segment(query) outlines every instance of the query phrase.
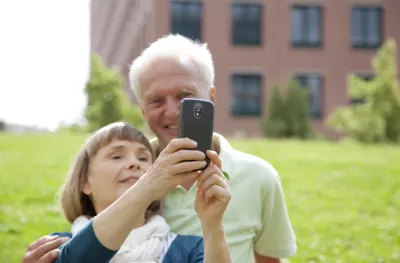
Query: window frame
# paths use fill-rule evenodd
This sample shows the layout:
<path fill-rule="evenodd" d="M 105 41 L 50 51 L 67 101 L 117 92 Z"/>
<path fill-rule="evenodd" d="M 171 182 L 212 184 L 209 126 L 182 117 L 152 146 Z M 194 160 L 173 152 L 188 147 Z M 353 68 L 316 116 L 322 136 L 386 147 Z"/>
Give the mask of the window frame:
<path fill-rule="evenodd" d="M 314 73 L 295 73 L 294 78 L 297 82 L 300 87 L 303 88 L 307 89 L 308 99 L 309 114 L 308 115 L 311 119 L 316 120 L 320 120 L 324 118 L 324 108 L 325 100 L 324 102 L 325 82 L 324 77 L 322 74 Z M 312 106 L 312 100 L 310 96 L 312 96 L 309 91 L 310 89 L 308 85 L 304 86 L 299 79 L 300 78 L 307 78 L 307 83 L 309 80 L 309 78 L 315 78 L 319 79 L 319 97 L 320 102 L 319 103 L 320 107 L 318 113 L 315 114 L 313 109 Z"/>
<path fill-rule="evenodd" d="M 298 48 L 302 47 L 317 48 L 323 47 L 324 31 L 324 17 L 323 6 L 316 4 L 296 4 L 292 6 L 290 14 L 291 16 L 290 26 L 291 30 L 290 31 L 290 40 L 292 47 Z M 310 29 L 310 19 L 305 13 L 310 9 L 316 9 L 318 12 L 318 23 L 319 21 L 318 30 L 318 43 L 313 43 L 307 40 L 307 35 Z M 296 9 L 302 12 L 302 16 L 303 32 L 301 32 L 302 37 L 302 41 L 293 41 L 293 34 L 294 30 L 293 25 L 293 13 Z"/>
<path fill-rule="evenodd" d="M 230 74 L 231 93 L 230 100 L 230 116 L 236 117 L 253 118 L 261 118 L 263 111 L 263 88 L 264 78 L 262 73 L 256 72 L 234 72 Z M 249 111 L 248 108 L 253 102 L 251 96 L 247 93 L 248 96 L 241 96 L 234 93 L 246 94 L 246 90 L 244 86 L 241 86 L 239 92 L 235 91 L 234 78 L 247 78 L 252 77 L 256 77 L 258 82 L 258 87 L 255 88 L 257 94 L 255 96 L 257 103 L 258 109 L 255 111 Z M 246 109 L 239 110 L 235 110 L 234 105 L 234 99 L 242 100 L 241 104 L 244 104 Z"/>
<path fill-rule="evenodd" d="M 382 6 L 376 5 L 360 4 L 356 4 L 351 7 L 350 18 L 350 37 L 351 47 L 354 49 L 376 49 L 382 45 L 384 37 L 384 11 Z M 379 23 L 378 27 L 379 31 L 379 43 L 375 44 L 369 44 L 367 39 L 368 37 L 368 24 L 364 23 L 366 19 L 365 17 L 367 13 L 373 11 L 377 11 L 379 18 L 378 23 Z M 354 35 L 353 30 L 354 29 L 353 20 L 354 13 L 357 9 L 360 12 L 362 17 L 360 22 L 362 35 L 361 38 L 363 38 L 362 43 L 354 43 L 353 36 Z"/>
<path fill-rule="evenodd" d="M 194 40 L 202 41 L 203 35 L 203 3 L 200 1 L 169 1 L 169 10 L 170 20 L 169 31 L 174 34 L 179 34 Z M 186 13 L 190 5 L 198 6 L 199 10 L 199 20 L 195 21 L 191 16 L 190 18 L 194 20 L 188 22 L 187 19 L 189 17 Z M 190 35 L 184 33 L 184 30 L 180 30 L 174 29 L 174 25 L 178 25 L 178 29 L 184 28 L 186 29 L 190 28 L 194 24 L 198 24 L 198 29 L 196 27 L 196 31 L 198 30 L 198 36 Z M 185 19 L 180 18 L 180 21 L 174 21 L 173 5 L 181 5 L 181 7 L 184 11 L 179 15 L 185 17 Z"/>
<path fill-rule="evenodd" d="M 234 46 L 240 46 L 259 47 L 263 46 L 263 35 L 264 37 L 263 30 L 263 15 L 264 7 L 262 3 L 232 3 L 230 11 L 231 23 L 231 44 Z M 258 39 L 254 42 L 247 39 L 242 39 L 240 36 L 243 36 L 242 31 L 245 31 L 246 28 L 251 28 L 253 23 L 248 21 L 245 21 L 243 26 L 243 21 L 239 22 L 235 21 L 233 13 L 235 7 L 239 7 L 243 8 L 244 7 L 249 8 L 254 7 L 258 7 L 259 16 L 258 21 Z M 239 37 L 237 36 L 238 32 L 237 27 L 241 28 L 239 35 Z"/>

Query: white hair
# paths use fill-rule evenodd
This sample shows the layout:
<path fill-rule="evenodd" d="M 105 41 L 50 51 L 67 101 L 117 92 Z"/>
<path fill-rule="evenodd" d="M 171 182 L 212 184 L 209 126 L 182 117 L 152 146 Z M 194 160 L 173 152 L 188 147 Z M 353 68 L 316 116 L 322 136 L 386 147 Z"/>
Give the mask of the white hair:
<path fill-rule="evenodd" d="M 158 39 L 142 52 L 140 56 L 136 58 L 130 66 L 129 77 L 130 86 L 133 90 L 139 103 L 141 103 L 141 93 L 140 89 L 141 85 L 140 81 L 142 76 L 148 68 L 147 68 L 150 63 L 158 59 L 170 58 L 174 59 L 186 67 L 193 66 L 199 71 L 208 89 L 214 86 L 214 80 L 215 76 L 212 56 L 206 44 L 202 44 L 196 41 L 194 41 L 178 34 L 170 34 Z"/>

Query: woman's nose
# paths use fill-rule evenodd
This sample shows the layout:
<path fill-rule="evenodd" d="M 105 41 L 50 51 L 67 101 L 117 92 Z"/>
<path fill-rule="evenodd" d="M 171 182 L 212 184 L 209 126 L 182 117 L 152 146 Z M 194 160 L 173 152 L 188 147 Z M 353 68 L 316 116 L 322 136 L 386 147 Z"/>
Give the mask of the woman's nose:
<path fill-rule="evenodd" d="M 140 164 L 139 160 L 135 157 L 131 156 L 129 159 L 127 167 L 128 169 L 132 169 L 136 170 L 140 168 Z"/>

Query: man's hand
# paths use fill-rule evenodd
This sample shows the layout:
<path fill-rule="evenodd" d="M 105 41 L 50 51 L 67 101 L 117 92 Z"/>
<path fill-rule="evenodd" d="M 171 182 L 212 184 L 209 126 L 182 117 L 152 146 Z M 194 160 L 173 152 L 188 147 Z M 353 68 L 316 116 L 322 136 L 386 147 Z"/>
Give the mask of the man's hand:
<path fill-rule="evenodd" d="M 50 263 L 54 262 L 57 258 L 60 251 L 59 251 L 58 247 L 70 239 L 67 237 L 62 238 L 58 236 L 44 236 L 29 245 L 27 251 L 22 259 L 21 263 Z"/>

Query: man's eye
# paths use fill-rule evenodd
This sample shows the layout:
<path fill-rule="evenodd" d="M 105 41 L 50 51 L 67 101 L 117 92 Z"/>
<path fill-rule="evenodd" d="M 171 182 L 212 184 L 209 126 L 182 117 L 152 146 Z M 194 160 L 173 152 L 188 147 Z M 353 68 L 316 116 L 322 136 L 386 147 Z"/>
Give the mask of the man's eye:
<path fill-rule="evenodd" d="M 181 98 L 185 98 L 193 96 L 191 93 L 183 93 L 182 95 L 181 93 Z"/>
<path fill-rule="evenodd" d="M 161 102 L 161 100 L 159 99 L 154 100 L 150 101 L 150 104 L 154 104 L 152 105 L 156 104 L 160 104 Z"/>

